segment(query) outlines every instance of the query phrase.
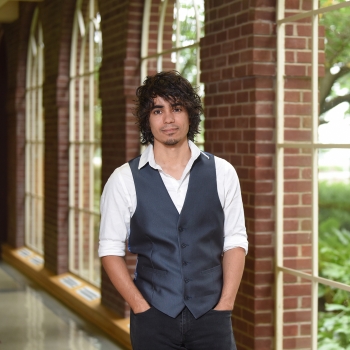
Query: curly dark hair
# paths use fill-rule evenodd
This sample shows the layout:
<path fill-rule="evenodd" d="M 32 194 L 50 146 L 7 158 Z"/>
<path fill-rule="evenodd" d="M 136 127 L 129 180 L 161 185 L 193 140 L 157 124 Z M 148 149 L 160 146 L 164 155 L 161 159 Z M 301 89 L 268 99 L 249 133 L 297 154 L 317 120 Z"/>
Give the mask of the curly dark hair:
<path fill-rule="evenodd" d="M 154 138 L 150 126 L 149 119 L 150 113 L 154 107 L 154 99 L 158 96 L 164 99 L 170 103 L 178 103 L 185 108 L 189 116 L 189 130 L 187 136 L 189 140 L 194 141 L 195 135 L 199 133 L 200 116 L 203 112 L 203 109 L 200 96 L 197 93 L 197 88 L 192 87 L 189 81 L 182 77 L 179 72 L 174 70 L 172 71 L 162 72 L 158 73 L 153 76 L 148 76 L 141 86 L 136 91 L 136 96 L 134 114 L 137 118 L 137 122 L 141 135 L 141 143 L 143 145 L 154 142 Z"/>

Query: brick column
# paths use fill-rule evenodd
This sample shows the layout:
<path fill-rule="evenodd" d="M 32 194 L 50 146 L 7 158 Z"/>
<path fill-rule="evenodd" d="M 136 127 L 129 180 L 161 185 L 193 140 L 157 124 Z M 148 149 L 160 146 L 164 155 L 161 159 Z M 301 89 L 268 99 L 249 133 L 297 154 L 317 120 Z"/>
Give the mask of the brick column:
<path fill-rule="evenodd" d="M 250 246 L 243 278 L 233 314 L 233 325 L 239 349 L 274 349 L 274 233 L 275 113 L 275 92 L 276 43 L 275 30 L 276 2 L 272 0 L 258 1 L 221 1 L 205 1 L 206 10 L 205 37 L 201 42 L 202 72 L 201 80 L 205 83 L 205 140 L 205 149 L 231 162 L 236 169 L 240 179 Z M 305 150 L 287 149 L 285 160 L 285 249 L 285 265 L 303 270 L 311 268 L 310 246 L 310 156 Z M 310 24 L 298 24 L 286 27 L 286 98 L 285 138 L 290 141 L 310 141 Z M 307 349 L 310 336 L 310 284 L 286 275 L 284 291 L 285 302 L 284 327 L 284 349 Z M 300 1 L 286 2 L 287 11 L 300 12 L 310 8 L 310 1 Z"/>
<path fill-rule="evenodd" d="M 273 244 L 274 226 L 274 129 L 275 125 L 274 110 L 274 92 L 276 41 L 274 29 L 275 15 L 275 1 L 249 1 L 244 0 L 230 1 L 205 1 L 205 36 L 201 41 L 201 79 L 205 86 L 205 149 L 231 162 L 237 171 L 241 184 L 249 243 L 249 253 L 246 259 L 246 267 L 233 314 L 233 325 L 238 349 L 272 349 L 274 332 L 274 296 L 274 248 Z"/>
<path fill-rule="evenodd" d="M 111 174 L 116 168 L 140 153 L 139 134 L 132 112 L 133 111 L 135 91 L 140 84 L 140 55 L 143 8 L 143 1 L 139 0 L 127 1 L 118 1 L 111 0 L 98 2 L 101 15 L 101 21 L 103 44 L 103 59 L 100 74 L 100 95 L 102 103 L 102 185 L 104 185 Z M 102 268 L 102 282 L 101 287 L 102 303 L 124 317 L 128 316 L 129 309 L 124 300 L 117 292 Z M 127 252 L 126 261 L 132 275 L 135 265 L 135 257 Z"/>
<path fill-rule="evenodd" d="M 4 35 L 4 31 L 0 24 L 0 157 L 1 161 L 0 166 L 0 227 L 2 228 L 0 231 L 0 245 L 6 241 L 8 228 L 7 229 L 8 213 L 7 203 L 8 183 L 7 169 L 8 155 L 8 141 L 7 130 L 8 120 L 6 108 L 7 94 L 7 61 Z M 0 250 L 0 260 L 1 258 L 1 248 Z"/>
<path fill-rule="evenodd" d="M 25 100 L 26 72 L 28 41 L 32 16 L 34 9 L 34 4 L 28 3 L 24 4 L 20 4 L 20 16 L 18 20 L 8 25 L 3 25 L 5 29 L 5 33 L 4 37 L 6 46 L 7 62 L 11 62 L 8 67 L 7 74 L 7 96 L 6 109 L 8 124 L 7 123 L 8 151 L 7 176 L 8 178 L 7 198 L 8 218 L 8 231 L 7 242 L 14 247 L 19 247 L 24 245 L 24 212 L 25 190 Z"/>
<path fill-rule="evenodd" d="M 285 179 L 284 186 L 284 266 L 311 274 L 312 265 L 311 202 L 312 195 L 311 190 L 312 186 L 311 173 L 312 160 L 310 150 L 301 148 L 286 148 L 284 162 L 284 175 Z M 308 18 L 297 22 L 286 24 L 286 38 L 285 45 L 286 49 L 285 84 L 285 125 L 284 136 L 286 142 L 311 142 L 311 20 Z M 311 349 L 311 285 L 310 281 L 285 274 L 283 290 L 284 295 L 283 334 L 283 349 Z M 304 0 L 293 2 L 286 2 L 286 15 L 289 15 L 312 9 L 312 1 Z M 319 49 L 319 64 L 320 62 L 319 76 L 323 75 L 324 51 L 323 28 L 319 28 Z"/>
<path fill-rule="evenodd" d="M 44 54 L 45 78 L 43 92 L 43 102 L 45 117 L 45 170 L 44 175 L 45 179 L 44 188 L 45 197 L 44 208 L 44 249 L 45 267 L 57 274 L 68 271 L 68 172 L 69 156 L 68 152 L 69 144 L 69 67 L 73 17 L 76 3 L 68 0 L 64 1 L 46 1 L 41 4 L 39 13 L 43 28 L 45 48 Z"/>

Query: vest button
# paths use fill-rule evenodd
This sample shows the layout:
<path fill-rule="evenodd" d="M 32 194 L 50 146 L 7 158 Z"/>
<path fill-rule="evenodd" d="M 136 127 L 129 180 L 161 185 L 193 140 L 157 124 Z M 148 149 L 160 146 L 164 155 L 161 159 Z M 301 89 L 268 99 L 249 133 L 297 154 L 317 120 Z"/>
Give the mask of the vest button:
<path fill-rule="evenodd" d="M 187 244 L 183 243 L 181 245 L 182 249 L 183 248 L 187 247 Z"/>
<path fill-rule="evenodd" d="M 192 298 L 188 296 L 185 296 L 184 299 L 186 300 L 190 300 Z"/>
<path fill-rule="evenodd" d="M 184 280 L 186 284 L 187 283 L 190 282 L 190 279 L 185 278 Z"/>
<path fill-rule="evenodd" d="M 187 261 L 183 261 L 182 264 L 184 266 L 185 266 L 189 263 Z"/>
<path fill-rule="evenodd" d="M 183 230 L 182 226 L 181 228 L 180 226 L 178 229 L 179 232 L 182 232 Z"/>

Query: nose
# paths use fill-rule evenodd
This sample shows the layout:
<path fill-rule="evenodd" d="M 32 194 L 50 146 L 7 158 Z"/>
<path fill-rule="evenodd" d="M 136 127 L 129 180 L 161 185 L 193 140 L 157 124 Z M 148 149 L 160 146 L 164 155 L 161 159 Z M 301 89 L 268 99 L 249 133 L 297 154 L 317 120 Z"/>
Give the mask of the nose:
<path fill-rule="evenodd" d="M 166 123 L 172 123 L 174 122 L 174 118 L 173 113 L 172 111 L 166 110 L 165 112 L 164 110 L 163 117 L 163 122 Z"/>

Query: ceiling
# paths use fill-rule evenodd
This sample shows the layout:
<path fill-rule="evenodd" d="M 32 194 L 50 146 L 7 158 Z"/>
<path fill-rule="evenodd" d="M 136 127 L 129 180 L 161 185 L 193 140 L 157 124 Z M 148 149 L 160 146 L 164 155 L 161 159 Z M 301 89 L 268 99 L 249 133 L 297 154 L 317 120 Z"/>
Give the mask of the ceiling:
<path fill-rule="evenodd" d="M 15 0 L 0 0 L 0 23 L 9 23 L 14 21 L 18 18 L 19 14 L 19 2 L 21 1 Z M 34 2 L 43 1 L 41 0 L 20 0 L 24 2 L 24 1 L 28 2 L 29 1 Z"/>

